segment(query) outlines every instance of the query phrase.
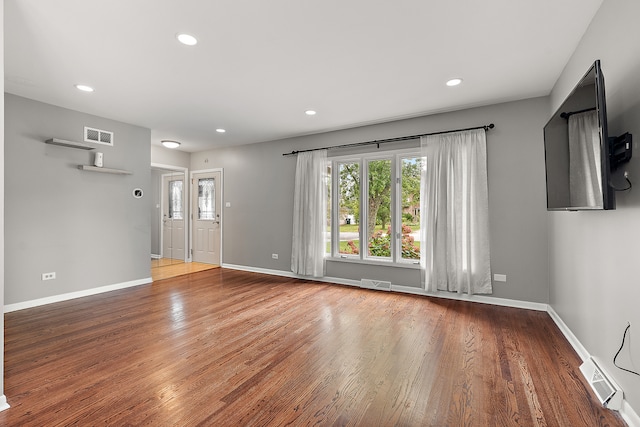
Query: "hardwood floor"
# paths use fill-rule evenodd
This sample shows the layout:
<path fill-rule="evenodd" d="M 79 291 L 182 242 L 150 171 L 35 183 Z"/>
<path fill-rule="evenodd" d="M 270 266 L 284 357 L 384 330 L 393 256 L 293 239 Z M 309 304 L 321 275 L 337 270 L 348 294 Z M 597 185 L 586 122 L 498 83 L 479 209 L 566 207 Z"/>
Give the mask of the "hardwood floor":
<path fill-rule="evenodd" d="M 160 280 L 177 277 L 183 275 L 221 267 L 216 265 L 193 262 L 184 263 L 184 261 L 167 258 L 163 258 L 159 259 L 151 259 L 151 274 L 153 282 Z"/>
<path fill-rule="evenodd" d="M 141 286 L 5 314 L 5 390 L 11 409 L 0 413 L 0 425 L 7 426 L 132 426 L 249 426 L 322 425 L 403 426 L 624 426 L 617 413 L 601 408 L 579 372 L 579 358 L 546 313 L 540 312 L 353 288 L 222 269 L 215 269 Z"/>

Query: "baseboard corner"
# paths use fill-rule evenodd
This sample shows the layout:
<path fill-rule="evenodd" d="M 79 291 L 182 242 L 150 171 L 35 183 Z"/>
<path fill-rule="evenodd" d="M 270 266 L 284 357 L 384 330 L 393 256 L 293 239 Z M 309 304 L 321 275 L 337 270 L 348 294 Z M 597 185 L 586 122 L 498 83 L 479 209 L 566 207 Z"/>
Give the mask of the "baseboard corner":
<path fill-rule="evenodd" d="M 5 395 L 0 395 L 0 411 L 3 411 L 10 408 L 10 406 L 8 403 Z"/>
<path fill-rule="evenodd" d="M 578 354 L 583 362 L 589 359 L 591 356 L 590 354 L 569 328 L 564 322 L 551 305 L 547 305 L 547 312 L 566 338 L 574 349 Z"/>

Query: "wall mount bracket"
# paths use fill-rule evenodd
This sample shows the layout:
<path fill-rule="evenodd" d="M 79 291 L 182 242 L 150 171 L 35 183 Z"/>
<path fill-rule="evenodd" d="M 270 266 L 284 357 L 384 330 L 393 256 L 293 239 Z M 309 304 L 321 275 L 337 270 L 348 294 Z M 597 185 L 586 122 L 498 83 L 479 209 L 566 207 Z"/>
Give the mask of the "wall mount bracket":
<path fill-rule="evenodd" d="M 628 133 L 615 137 L 609 137 L 609 152 L 610 170 L 614 171 L 621 165 L 630 161 L 632 154 L 632 134 Z"/>

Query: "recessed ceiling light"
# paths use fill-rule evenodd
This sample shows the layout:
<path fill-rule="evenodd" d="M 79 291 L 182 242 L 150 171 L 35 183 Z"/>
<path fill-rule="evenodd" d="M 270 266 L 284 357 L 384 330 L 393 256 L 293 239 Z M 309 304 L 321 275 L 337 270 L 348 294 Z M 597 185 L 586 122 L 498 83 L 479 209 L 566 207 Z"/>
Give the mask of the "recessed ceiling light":
<path fill-rule="evenodd" d="M 198 41 L 195 37 L 189 34 L 184 33 L 180 33 L 176 35 L 176 36 L 179 41 L 184 44 L 190 46 L 196 45 Z"/>
<path fill-rule="evenodd" d="M 178 148 L 181 144 L 180 142 L 172 140 L 162 140 L 161 142 L 164 147 L 172 149 Z"/>
<path fill-rule="evenodd" d="M 448 80 L 446 83 L 447 86 L 456 86 L 462 83 L 463 80 L 460 78 L 455 78 Z"/>
<path fill-rule="evenodd" d="M 86 92 L 92 92 L 95 90 L 91 87 L 86 85 L 80 84 L 76 84 L 75 86 L 78 90 Z"/>
<path fill-rule="evenodd" d="M 317 114 L 317 112 L 313 110 L 306 110 L 305 113 L 307 115 L 312 116 Z"/>
<path fill-rule="evenodd" d="M 225 129 L 219 128 L 215 130 L 217 131 L 215 132 L 221 133 L 225 133 L 226 131 Z"/>

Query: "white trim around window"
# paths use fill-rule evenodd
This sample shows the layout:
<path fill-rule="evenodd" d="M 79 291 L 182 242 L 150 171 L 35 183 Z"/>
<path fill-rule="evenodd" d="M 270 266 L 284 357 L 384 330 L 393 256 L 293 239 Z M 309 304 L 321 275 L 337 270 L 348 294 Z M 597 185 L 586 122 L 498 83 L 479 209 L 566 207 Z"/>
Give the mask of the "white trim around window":
<path fill-rule="evenodd" d="M 419 250 L 406 253 L 407 257 L 403 257 L 403 239 L 405 239 L 405 247 L 413 248 L 413 242 L 409 247 L 406 241 L 420 235 L 417 229 L 412 230 L 411 237 L 402 234 L 403 214 L 405 210 L 412 211 L 413 203 L 419 210 L 419 166 L 424 163 L 419 149 L 397 150 L 356 155 L 338 156 L 329 158 L 331 166 L 331 212 L 329 236 L 331 243 L 328 247 L 332 251 L 326 255 L 329 260 L 382 265 L 388 265 L 408 267 L 419 267 Z M 417 178 L 418 184 L 415 200 L 402 200 L 403 196 L 402 182 L 403 158 L 418 168 Z M 388 175 L 389 179 L 382 205 L 373 202 L 380 193 L 375 190 L 369 200 L 370 182 L 369 173 L 374 173 L 379 177 Z M 377 240 L 372 241 L 372 249 L 367 231 L 370 204 L 376 211 L 376 227 L 381 225 L 380 218 L 388 218 L 384 225 L 391 232 L 379 231 Z M 340 227 L 354 220 L 359 224 L 358 231 L 341 232 Z M 358 249 L 358 254 L 348 247 L 347 241 L 353 242 L 348 244 Z M 359 199 L 356 203 L 353 199 L 353 194 L 357 191 Z M 348 207 L 345 199 L 345 193 L 347 198 L 351 195 Z M 412 205 L 403 209 L 403 203 Z M 420 214 L 414 216 L 418 222 Z M 416 255 L 418 258 L 406 258 Z M 416 166 L 416 159 L 420 159 Z M 380 160 L 388 160 L 388 163 Z"/>

